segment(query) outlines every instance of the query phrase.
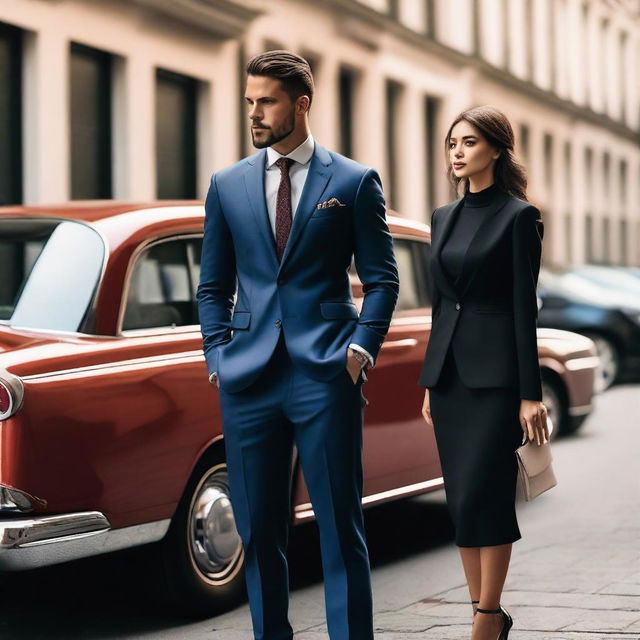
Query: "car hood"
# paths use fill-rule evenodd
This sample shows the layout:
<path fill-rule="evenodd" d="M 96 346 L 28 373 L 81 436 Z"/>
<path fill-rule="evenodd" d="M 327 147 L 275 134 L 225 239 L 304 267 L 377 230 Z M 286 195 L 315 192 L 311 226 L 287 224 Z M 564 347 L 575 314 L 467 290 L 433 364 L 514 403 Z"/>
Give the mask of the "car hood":
<path fill-rule="evenodd" d="M 592 356 L 597 354 L 593 341 L 589 338 L 574 332 L 548 328 L 537 328 L 537 343 L 540 352 L 552 354 L 566 359 L 570 358 Z"/>

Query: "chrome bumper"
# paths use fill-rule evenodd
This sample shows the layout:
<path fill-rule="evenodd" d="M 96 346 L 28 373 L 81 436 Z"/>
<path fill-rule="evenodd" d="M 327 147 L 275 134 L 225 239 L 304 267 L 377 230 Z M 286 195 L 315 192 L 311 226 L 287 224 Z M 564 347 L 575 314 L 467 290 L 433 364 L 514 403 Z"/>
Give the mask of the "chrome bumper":
<path fill-rule="evenodd" d="M 109 520 L 101 512 L 92 511 L 67 514 L 26 517 L 0 517 L 0 571 L 17 571 L 66 562 L 72 560 L 122 549 L 160 540 L 165 534 L 170 523 L 169 519 L 121 529 L 112 530 Z"/>

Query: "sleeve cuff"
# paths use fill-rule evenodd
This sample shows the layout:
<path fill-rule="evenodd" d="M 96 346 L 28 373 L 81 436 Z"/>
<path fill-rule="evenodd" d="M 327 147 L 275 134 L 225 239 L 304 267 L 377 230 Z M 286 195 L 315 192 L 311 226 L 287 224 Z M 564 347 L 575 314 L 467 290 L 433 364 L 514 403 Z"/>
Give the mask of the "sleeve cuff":
<path fill-rule="evenodd" d="M 366 356 L 369 362 L 369 366 L 372 367 L 374 366 L 374 360 L 370 353 L 365 349 L 359 345 L 354 343 L 350 343 L 352 344 L 349 344 L 349 348 L 350 348 L 361 353 Z"/>

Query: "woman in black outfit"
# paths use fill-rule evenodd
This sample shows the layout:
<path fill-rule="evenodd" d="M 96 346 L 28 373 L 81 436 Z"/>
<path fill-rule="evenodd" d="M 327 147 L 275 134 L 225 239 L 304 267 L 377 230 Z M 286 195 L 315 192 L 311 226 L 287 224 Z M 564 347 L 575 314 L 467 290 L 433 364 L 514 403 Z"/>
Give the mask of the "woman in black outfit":
<path fill-rule="evenodd" d="M 543 228 L 538 209 L 526 201 L 526 175 L 513 156 L 514 136 L 507 118 L 498 110 L 485 106 L 466 110 L 455 119 L 445 139 L 449 176 L 455 188 L 464 191 L 464 197 L 434 210 L 431 221 L 432 247 L 430 266 L 433 284 L 432 329 L 419 382 L 426 389 L 422 414 L 435 431 L 448 503 L 474 610 L 472 640 L 506 640 L 513 620 L 499 603 L 509 564 L 512 543 L 521 537 L 515 513 L 517 467 L 515 451 L 525 437 L 539 444 L 548 439 L 537 352 L 536 333 L 537 306 L 536 287 L 540 263 Z"/>

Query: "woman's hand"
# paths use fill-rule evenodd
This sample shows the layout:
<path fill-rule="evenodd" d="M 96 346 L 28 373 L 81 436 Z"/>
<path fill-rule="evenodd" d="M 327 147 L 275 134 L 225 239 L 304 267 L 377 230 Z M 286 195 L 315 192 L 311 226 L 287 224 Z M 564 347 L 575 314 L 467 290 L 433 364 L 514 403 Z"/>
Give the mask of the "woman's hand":
<path fill-rule="evenodd" d="M 521 399 L 519 417 L 520 422 L 523 432 L 529 441 L 534 441 L 539 445 L 549 440 L 549 434 L 547 424 L 547 412 L 546 408 L 542 402 L 525 399 Z"/>
<path fill-rule="evenodd" d="M 422 409 L 422 414 L 429 427 L 433 428 L 433 422 L 430 411 L 430 403 L 429 388 L 425 389 L 425 394 Z"/>

